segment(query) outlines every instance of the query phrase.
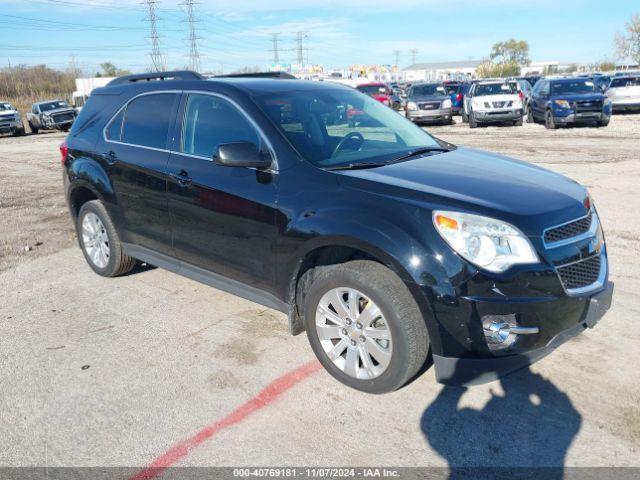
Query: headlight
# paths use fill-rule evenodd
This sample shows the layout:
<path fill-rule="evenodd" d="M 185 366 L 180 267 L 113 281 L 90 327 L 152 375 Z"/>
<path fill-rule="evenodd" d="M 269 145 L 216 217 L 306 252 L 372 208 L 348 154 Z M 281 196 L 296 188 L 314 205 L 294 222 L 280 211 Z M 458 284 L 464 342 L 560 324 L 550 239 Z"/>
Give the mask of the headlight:
<path fill-rule="evenodd" d="M 475 265 L 492 272 L 503 272 L 513 265 L 538 263 L 539 259 L 528 238 L 516 228 L 509 224 L 492 218 L 476 215 L 449 211 L 433 211 L 433 221 L 437 231 L 450 246 L 455 251 L 464 258 Z"/>
<path fill-rule="evenodd" d="M 412 111 L 417 110 L 418 110 L 418 107 L 416 103 L 411 101 L 410 100 L 407 104 L 407 109 Z"/>
<path fill-rule="evenodd" d="M 611 98 L 607 97 L 604 100 L 604 104 L 605 106 L 610 104 L 612 103 Z"/>
<path fill-rule="evenodd" d="M 559 106 L 559 107 L 568 109 L 570 106 L 569 102 L 565 100 L 554 100 L 554 103 Z"/>
<path fill-rule="evenodd" d="M 21 120 L 21 116 L 19 112 L 16 112 L 15 115 L 15 120 L 17 121 Z"/>
<path fill-rule="evenodd" d="M 450 99 L 447 99 L 443 101 L 441 107 L 442 108 L 444 109 L 451 108 L 452 104 L 452 103 Z"/>

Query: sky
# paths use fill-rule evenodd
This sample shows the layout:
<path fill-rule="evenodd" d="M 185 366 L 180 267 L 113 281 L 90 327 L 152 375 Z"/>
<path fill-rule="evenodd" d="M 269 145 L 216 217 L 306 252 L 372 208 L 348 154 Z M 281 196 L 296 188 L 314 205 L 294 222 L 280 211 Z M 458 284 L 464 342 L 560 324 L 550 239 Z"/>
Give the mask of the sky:
<path fill-rule="evenodd" d="M 640 0 L 277 0 L 198 0 L 195 25 L 203 71 L 233 71 L 245 66 L 267 67 L 272 60 L 272 33 L 279 33 L 280 62 L 295 63 L 295 32 L 304 32 L 305 57 L 311 63 L 338 69 L 353 64 L 393 64 L 398 50 L 400 67 L 411 64 L 413 48 L 417 62 L 430 62 L 481 59 L 488 56 L 493 43 L 511 38 L 529 41 L 531 60 L 585 63 L 614 59 L 613 37 L 634 14 L 640 14 Z M 0 0 L 0 66 L 44 63 L 55 68 L 66 68 L 73 64 L 88 74 L 99 70 L 99 64 L 108 60 L 123 70 L 142 71 L 151 66 L 149 31 L 146 8 L 140 0 Z M 183 68 L 188 64 L 189 44 L 185 9 L 180 0 L 156 0 L 161 51 L 169 68 Z"/>

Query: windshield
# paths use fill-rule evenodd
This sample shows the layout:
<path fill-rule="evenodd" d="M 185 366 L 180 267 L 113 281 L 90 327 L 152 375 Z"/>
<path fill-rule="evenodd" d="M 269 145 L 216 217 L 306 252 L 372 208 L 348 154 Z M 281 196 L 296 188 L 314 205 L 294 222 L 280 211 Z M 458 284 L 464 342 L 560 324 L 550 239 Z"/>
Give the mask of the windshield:
<path fill-rule="evenodd" d="M 43 112 L 49 111 L 61 108 L 68 108 L 69 106 L 67 102 L 65 101 L 54 101 L 52 102 L 48 102 L 40 104 L 40 111 Z"/>
<path fill-rule="evenodd" d="M 383 104 L 354 90 L 329 89 L 303 92 L 288 92 L 276 95 L 272 94 L 255 97 L 257 103 L 289 141 L 299 154 L 318 167 L 328 167 L 385 162 L 421 147 L 441 148 L 440 144 L 426 132 Z"/>
<path fill-rule="evenodd" d="M 577 80 L 573 81 L 557 82 L 552 82 L 551 87 L 551 94 L 555 95 L 576 94 L 591 93 L 595 92 L 595 85 L 593 81 L 589 80 Z"/>
<path fill-rule="evenodd" d="M 640 86 L 640 77 L 631 77 L 629 78 L 615 78 L 611 81 L 610 88 L 621 87 Z"/>
<path fill-rule="evenodd" d="M 0 103 L 0 111 L 2 111 L 15 110 L 10 103 Z"/>
<path fill-rule="evenodd" d="M 473 95 L 480 96 L 496 95 L 511 94 L 517 94 L 517 85 L 514 83 L 492 83 L 490 84 L 477 84 L 476 89 Z"/>
<path fill-rule="evenodd" d="M 411 92 L 410 97 L 430 96 L 436 95 L 443 96 L 447 94 L 447 93 L 443 85 L 439 84 L 426 84 L 424 85 L 419 85 L 413 86 Z"/>
<path fill-rule="evenodd" d="M 380 84 L 381 85 L 363 85 L 356 87 L 357 90 L 368 95 L 381 94 L 386 94 L 387 90 L 385 86 Z"/>

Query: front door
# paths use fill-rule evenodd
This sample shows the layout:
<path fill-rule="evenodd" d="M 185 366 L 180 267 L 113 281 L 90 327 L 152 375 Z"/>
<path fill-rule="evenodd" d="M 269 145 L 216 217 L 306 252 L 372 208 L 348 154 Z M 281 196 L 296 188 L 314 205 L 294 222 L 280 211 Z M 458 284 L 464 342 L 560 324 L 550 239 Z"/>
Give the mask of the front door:
<path fill-rule="evenodd" d="M 179 138 L 170 157 L 168 167 L 169 174 L 168 195 L 175 254 L 182 261 L 262 290 L 274 292 L 275 262 L 274 246 L 277 234 L 275 219 L 277 174 L 241 167 L 219 166 L 212 160 L 219 144 L 242 141 L 252 142 L 260 148 L 265 148 L 261 135 L 243 113 L 230 101 L 214 94 L 192 93 L 185 96 L 183 122 L 179 129 Z"/>

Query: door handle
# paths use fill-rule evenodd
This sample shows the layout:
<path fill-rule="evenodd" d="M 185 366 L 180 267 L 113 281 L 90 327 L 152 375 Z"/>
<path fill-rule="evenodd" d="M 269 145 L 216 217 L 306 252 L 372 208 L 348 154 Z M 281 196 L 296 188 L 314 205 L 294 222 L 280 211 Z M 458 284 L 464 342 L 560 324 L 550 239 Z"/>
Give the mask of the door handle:
<path fill-rule="evenodd" d="M 192 183 L 192 179 L 189 177 L 187 172 L 183 170 L 179 171 L 181 172 L 175 173 L 172 172 L 168 174 L 172 178 L 177 182 L 179 186 L 185 187 L 190 185 Z"/>

